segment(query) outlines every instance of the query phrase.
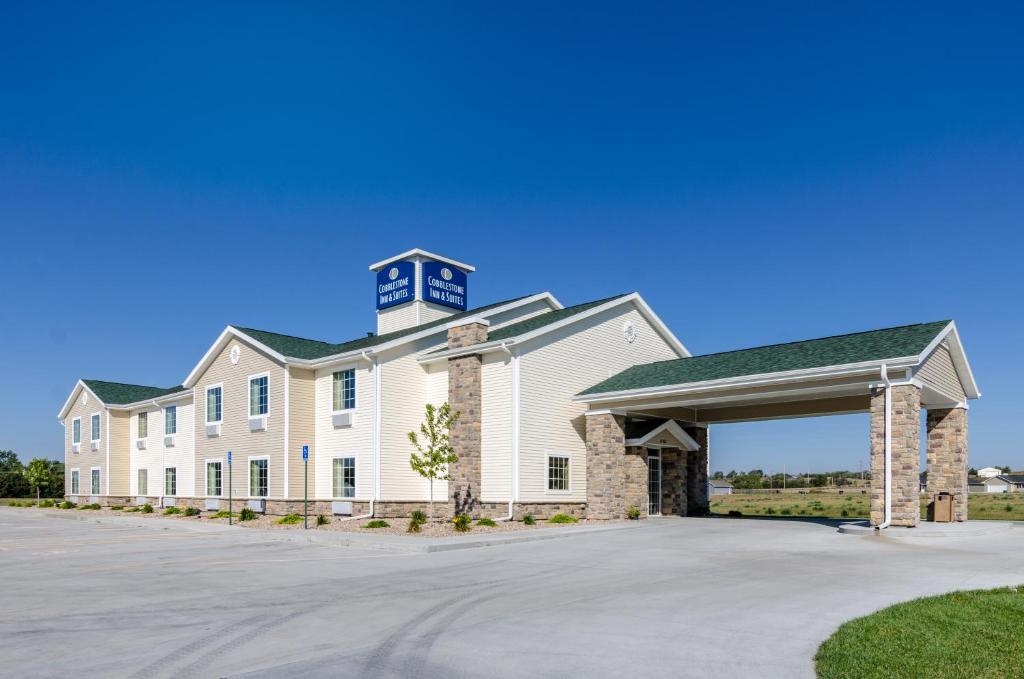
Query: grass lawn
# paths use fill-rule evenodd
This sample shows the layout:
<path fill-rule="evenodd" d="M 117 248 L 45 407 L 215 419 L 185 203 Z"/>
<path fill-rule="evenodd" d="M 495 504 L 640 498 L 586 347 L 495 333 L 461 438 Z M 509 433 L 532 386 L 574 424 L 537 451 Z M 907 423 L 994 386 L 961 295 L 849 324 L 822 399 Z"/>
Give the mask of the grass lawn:
<path fill-rule="evenodd" d="M 1021 622 L 1024 618 L 1024 588 L 969 591 L 919 599 L 890 607 L 844 624 L 820 647 L 815 658 L 818 676 L 825 679 L 840 678 L 864 679 L 874 677 L 891 679 L 929 677 L 958 678 L 997 678 L 1024 677 L 1024 636 L 1021 632 Z"/>
<path fill-rule="evenodd" d="M 730 511 L 739 511 L 745 516 L 795 516 L 841 518 L 868 518 L 870 504 L 870 495 L 848 490 L 841 494 L 834 491 L 748 495 L 737 494 L 713 496 L 711 500 L 711 512 L 717 514 L 726 514 Z M 1024 492 L 999 494 L 971 494 L 968 501 L 968 517 L 972 519 L 1024 520 Z M 922 519 L 926 517 L 927 501 L 922 497 L 921 510 Z"/>

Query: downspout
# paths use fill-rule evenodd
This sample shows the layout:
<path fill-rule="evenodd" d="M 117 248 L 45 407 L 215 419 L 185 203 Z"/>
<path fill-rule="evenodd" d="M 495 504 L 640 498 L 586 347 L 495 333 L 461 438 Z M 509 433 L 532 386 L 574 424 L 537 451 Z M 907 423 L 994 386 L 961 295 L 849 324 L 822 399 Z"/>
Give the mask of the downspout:
<path fill-rule="evenodd" d="M 884 418 L 884 465 L 885 469 L 884 476 L 885 485 L 884 498 L 884 516 L 883 521 L 876 530 L 886 529 L 891 525 L 892 511 L 891 505 L 892 495 L 891 422 L 892 418 L 891 391 L 891 384 L 887 372 L 887 365 L 882 364 L 880 376 L 884 384 L 885 411 Z"/>
<path fill-rule="evenodd" d="M 166 478 L 166 446 L 161 444 L 161 475 L 159 481 L 161 490 L 160 499 L 160 506 L 162 507 L 164 503 L 163 491 L 165 490 Z M 153 406 L 157 408 L 157 412 L 160 412 L 160 407 L 155 400 L 151 402 Z M 138 476 L 137 472 L 138 466 L 136 472 L 136 492 L 139 489 L 137 484 Z M 148 495 L 148 467 L 147 469 L 147 497 Z M 138 413 L 136 416 L 136 425 L 138 428 Z M 147 429 L 148 427 L 148 414 L 147 416 Z M 141 494 L 137 492 L 137 496 Z"/>
<path fill-rule="evenodd" d="M 378 499 L 379 493 L 380 453 L 381 396 L 380 391 L 381 385 L 379 360 L 374 355 L 372 351 L 363 350 L 361 354 L 361 358 L 372 363 L 374 378 L 374 404 L 373 445 L 374 490 L 370 501 L 368 513 L 344 518 L 339 521 L 348 521 L 372 518 L 375 512 L 375 503 Z"/>
<path fill-rule="evenodd" d="M 514 506 L 518 498 L 518 472 L 519 450 L 520 409 L 519 386 L 519 359 L 518 352 L 513 353 L 508 347 L 506 342 L 502 342 L 500 348 L 509 355 L 512 372 L 511 379 L 511 415 L 512 419 L 511 436 L 512 457 L 511 464 L 510 487 L 510 498 L 508 502 L 508 515 L 497 519 L 499 521 L 511 521 L 514 516 Z"/>

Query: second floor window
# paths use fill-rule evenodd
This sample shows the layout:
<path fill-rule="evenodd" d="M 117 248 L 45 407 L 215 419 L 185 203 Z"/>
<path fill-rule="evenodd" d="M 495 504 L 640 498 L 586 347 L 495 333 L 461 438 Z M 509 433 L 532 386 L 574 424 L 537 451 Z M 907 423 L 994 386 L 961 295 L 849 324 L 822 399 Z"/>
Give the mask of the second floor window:
<path fill-rule="evenodd" d="M 143 412 L 138 414 L 138 438 L 142 439 L 147 438 L 148 434 L 148 412 Z"/>
<path fill-rule="evenodd" d="M 96 442 L 100 440 L 100 414 L 94 414 L 91 418 L 91 441 Z"/>
<path fill-rule="evenodd" d="M 268 376 L 252 377 L 249 382 L 249 413 L 250 417 L 255 417 L 268 414 Z"/>
<path fill-rule="evenodd" d="M 169 406 L 164 410 L 165 420 L 165 435 L 172 435 L 176 434 L 176 406 Z"/>
<path fill-rule="evenodd" d="M 73 422 L 72 440 L 73 444 L 80 444 L 81 440 L 81 420 L 76 418 Z"/>
<path fill-rule="evenodd" d="M 337 411 L 353 409 L 356 407 L 355 382 L 355 369 L 348 369 L 333 373 L 333 410 Z"/>
<path fill-rule="evenodd" d="M 221 422 L 222 418 L 222 388 L 220 386 L 207 388 L 206 393 L 206 419 L 207 423 L 214 423 Z"/>

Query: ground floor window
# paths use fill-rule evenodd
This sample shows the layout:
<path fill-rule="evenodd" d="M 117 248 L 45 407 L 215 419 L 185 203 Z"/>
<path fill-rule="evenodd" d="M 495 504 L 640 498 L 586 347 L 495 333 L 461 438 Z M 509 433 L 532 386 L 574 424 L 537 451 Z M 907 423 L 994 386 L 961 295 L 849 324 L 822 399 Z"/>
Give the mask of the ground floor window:
<path fill-rule="evenodd" d="M 548 455 L 548 472 L 547 489 L 551 491 L 569 491 L 569 458 L 565 455 Z"/>
<path fill-rule="evenodd" d="M 76 495 L 79 493 L 79 470 L 76 469 L 71 471 L 71 494 Z"/>
<path fill-rule="evenodd" d="M 100 471 L 97 467 L 91 470 L 91 495 L 98 495 L 100 492 Z"/>
<path fill-rule="evenodd" d="M 333 458 L 333 497 L 351 498 L 355 497 L 355 457 Z"/>
<path fill-rule="evenodd" d="M 268 490 L 269 483 L 268 472 L 268 459 L 250 459 L 250 466 L 249 475 L 250 497 L 266 497 L 269 495 Z"/>
<path fill-rule="evenodd" d="M 176 496 L 176 468 L 171 468 L 165 468 L 165 495 L 170 496 Z"/>
<path fill-rule="evenodd" d="M 138 469 L 137 492 L 138 495 L 148 495 L 148 469 Z"/>
<path fill-rule="evenodd" d="M 222 493 L 222 464 L 219 460 L 215 462 L 207 462 L 206 467 L 206 496 L 220 496 Z"/>

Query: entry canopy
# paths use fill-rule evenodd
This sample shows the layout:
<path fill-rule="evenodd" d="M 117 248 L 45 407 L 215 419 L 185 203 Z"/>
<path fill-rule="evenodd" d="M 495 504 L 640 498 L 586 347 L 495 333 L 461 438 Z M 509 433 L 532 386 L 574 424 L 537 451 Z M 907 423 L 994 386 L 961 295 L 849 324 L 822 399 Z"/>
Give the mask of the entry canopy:
<path fill-rule="evenodd" d="M 598 409 L 671 418 L 692 422 L 728 422 L 869 411 L 871 389 L 888 380 L 894 384 L 913 384 L 921 389 L 921 405 L 934 408 L 966 407 L 967 400 L 981 397 L 953 321 L 938 321 L 637 365 L 580 392 L 574 399 Z"/>

